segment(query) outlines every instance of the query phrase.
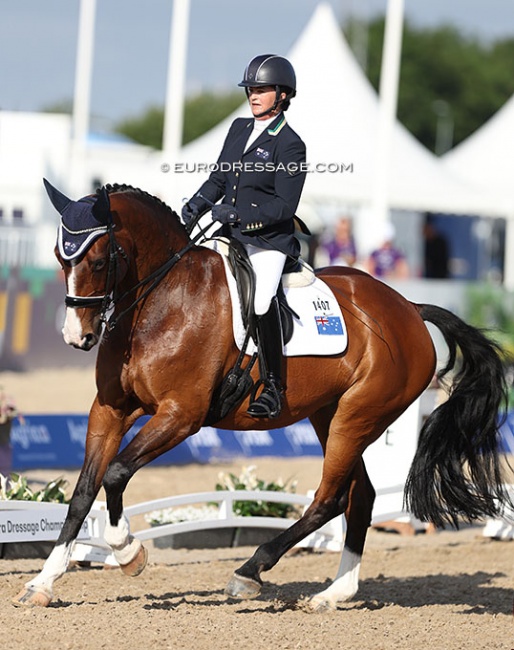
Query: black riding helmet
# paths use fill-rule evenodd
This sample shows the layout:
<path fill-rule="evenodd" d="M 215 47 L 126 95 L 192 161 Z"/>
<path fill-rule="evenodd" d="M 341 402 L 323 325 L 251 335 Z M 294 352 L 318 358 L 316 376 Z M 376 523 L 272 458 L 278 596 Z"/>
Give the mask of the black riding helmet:
<path fill-rule="evenodd" d="M 276 98 L 273 107 L 257 117 L 260 117 L 275 110 L 280 100 L 280 94 L 285 91 L 286 97 L 282 103 L 282 110 L 285 111 L 289 107 L 290 101 L 296 94 L 296 76 L 293 68 L 290 62 L 283 57 L 272 54 L 264 54 L 253 58 L 248 64 L 245 70 L 243 79 L 238 85 L 245 88 L 246 93 L 248 97 L 250 87 L 269 86 L 275 87 L 276 93 Z"/>

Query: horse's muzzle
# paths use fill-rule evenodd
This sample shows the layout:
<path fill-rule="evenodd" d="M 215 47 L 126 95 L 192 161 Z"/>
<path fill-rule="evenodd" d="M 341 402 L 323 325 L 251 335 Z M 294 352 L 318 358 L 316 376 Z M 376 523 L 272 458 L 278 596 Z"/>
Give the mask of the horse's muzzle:
<path fill-rule="evenodd" d="M 70 345 L 78 350 L 84 350 L 84 352 L 89 352 L 98 342 L 98 336 L 95 334 L 86 334 L 81 341 L 66 341 L 67 344 Z"/>
<path fill-rule="evenodd" d="M 89 333 L 79 338 L 74 338 L 67 336 L 63 329 L 63 336 L 65 343 L 73 347 L 84 351 L 88 351 L 92 349 L 98 342 L 99 336 L 93 333 Z"/>
<path fill-rule="evenodd" d="M 83 337 L 81 344 L 72 344 L 74 348 L 80 349 L 84 351 L 88 351 L 92 349 L 98 342 L 99 338 L 95 334 L 89 333 Z"/>

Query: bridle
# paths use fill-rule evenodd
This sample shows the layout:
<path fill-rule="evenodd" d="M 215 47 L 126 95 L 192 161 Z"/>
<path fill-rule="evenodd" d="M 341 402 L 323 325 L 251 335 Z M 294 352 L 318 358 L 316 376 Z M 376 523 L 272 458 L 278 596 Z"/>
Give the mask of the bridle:
<path fill-rule="evenodd" d="M 177 252 L 160 266 L 147 276 L 122 294 L 115 295 L 120 275 L 119 270 L 121 257 L 128 263 L 128 256 L 122 247 L 116 240 L 114 232 L 114 225 L 110 214 L 106 232 L 109 237 L 109 257 L 106 281 L 106 289 L 103 295 L 95 296 L 72 296 L 66 293 L 65 300 L 65 306 L 72 308 L 91 308 L 100 305 L 100 322 L 104 323 L 107 330 L 112 331 L 117 325 L 121 318 L 131 311 L 153 291 L 167 274 L 182 258 L 205 234 L 214 225 L 211 221 L 193 237 L 181 250 Z M 109 311 L 132 294 L 145 285 L 149 285 L 144 292 L 132 301 L 130 305 L 118 314 L 107 317 Z"/>
<path fill-rule="evenodd" d="M 100 317 L 101 322 L 107 323 L 106 315 L 115 302 L 112 292 L 116 286 L 119 275 L 119 258 L 120 254 L 126 261 L 128 259 L 125 252 L 115 239 L 112 216 L 109 212 L 109 218 L 105 232 L 109 237 L 109 257 L 106 284 L 106 290 L 104 294 L 99 296 L 73 296 L 67 293 L 64 301 L 67 308 L 91 308 L 101 304 Z M 113 290 L 108 290 L 112 283 Z"/>

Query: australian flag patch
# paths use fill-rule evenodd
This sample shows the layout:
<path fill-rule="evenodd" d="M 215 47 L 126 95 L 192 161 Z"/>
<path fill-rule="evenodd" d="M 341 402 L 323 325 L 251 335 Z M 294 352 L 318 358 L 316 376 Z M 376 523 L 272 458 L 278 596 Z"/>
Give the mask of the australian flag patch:
<path fill-rule="evenodd" d="M 261 148 L 262 147 L 258 147 L 255 153 L 256 157 L 266 160 L 270 157 L 270 152 Z"/>
<path fill-rule="evenodd" d="M 343 335 L 343 330 L 342 323 L 340 317 L 336 316 L 315 316 L 316 323 L 319 336 L 320 335 Z"/>

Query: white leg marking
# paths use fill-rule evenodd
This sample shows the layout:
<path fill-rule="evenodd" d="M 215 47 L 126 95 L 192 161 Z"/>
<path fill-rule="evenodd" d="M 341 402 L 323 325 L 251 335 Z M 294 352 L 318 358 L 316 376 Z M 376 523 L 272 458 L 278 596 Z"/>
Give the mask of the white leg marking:
<path fill-rule="evenodd" d="M 32 588 L 36 590 L 45 591 L 51 596 L 52 592 L 53 583 L 65 573 L 69 564 L 72 548 L 72 543 L 56 545 L 45 562 L 42 571 L 34 578 L 24 585 L 28 588 Z"/>
<path fill-rule="evenodd" d="M 122 516 L 116 526 L 112 526 L 107 515 L 104 533 L 104 538 L 113 550 L 116 561 L 121 565 L 127 564 L 133 560 L 141 547 L 141 542 L 130 534 L 129 523 L 126 517 Z"/>
<path fill-rule="evenodd" d="M 67 307 L 64 325 L 62 331 L 65 343 L 69 345 L 80 345 L 83 339 L 82 326 L 77 314 L 77 310 L 73 308 Z M 76 286 L 75 269 L 72 268 L 68 278 L 68 295 L 72 296 L 76 296 Z"/>
<path fill-rule="evenodd" d="M 361 555 L 358 555 L 345 548 L 342 554 L 341 561 L 337 575 L 334 581 L 328 588 L 312 597 L 310 603 L 313 608 L 321 608 L 326 607 L 335 608 L 338 602 L 342 602 L 350 600 L 358 591 L 359 578 L 359 574 L 361 563 Z"/>

